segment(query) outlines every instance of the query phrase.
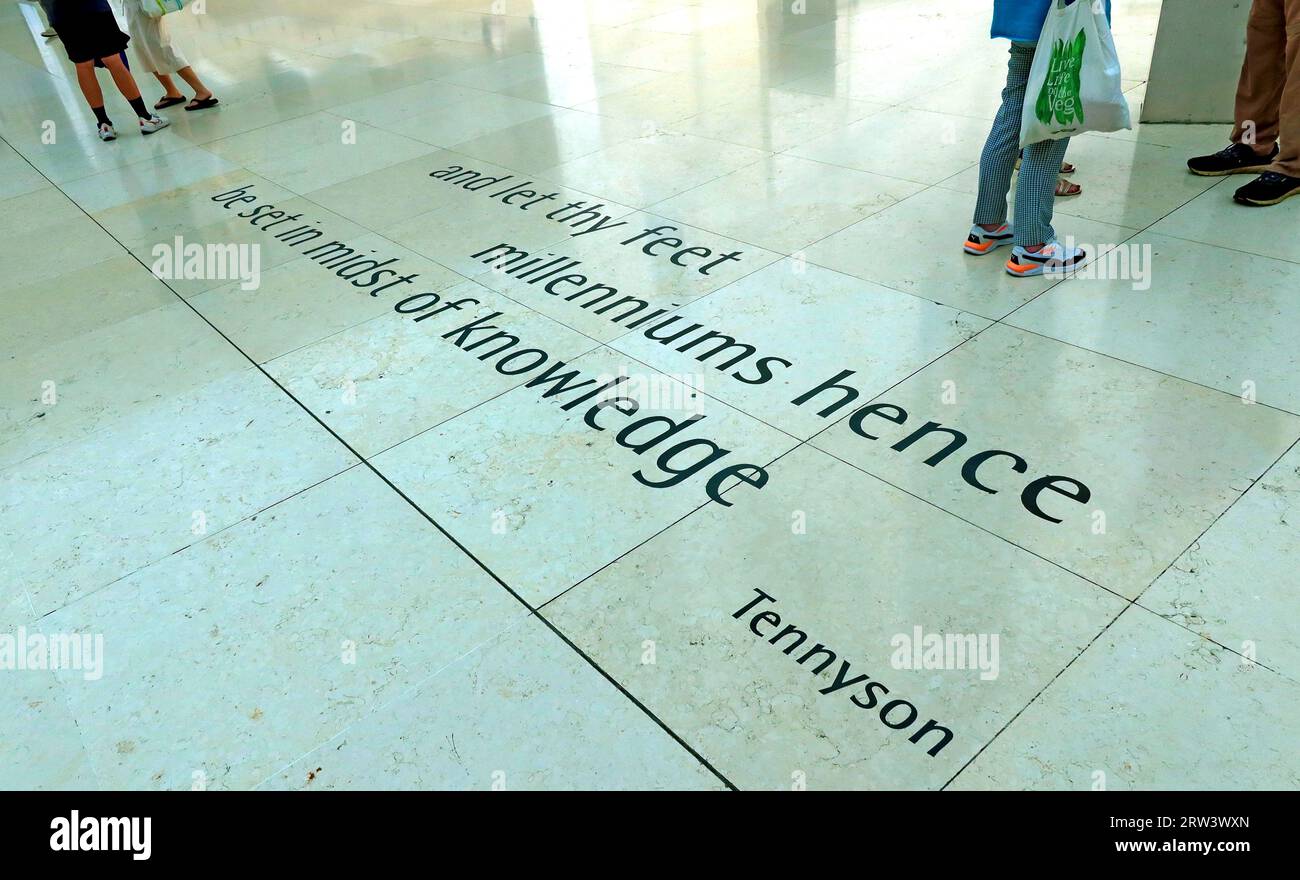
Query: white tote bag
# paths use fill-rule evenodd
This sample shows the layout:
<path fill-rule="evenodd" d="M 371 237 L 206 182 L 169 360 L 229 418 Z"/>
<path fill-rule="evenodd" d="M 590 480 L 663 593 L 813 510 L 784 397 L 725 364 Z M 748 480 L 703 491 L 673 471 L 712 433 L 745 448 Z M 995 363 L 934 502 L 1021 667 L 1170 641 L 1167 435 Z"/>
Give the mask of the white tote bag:
<path fill-rule="evenodd" d="M 1032 143 L 1069 137 L 1088 131 L 1113 131 L 1131 128 L 1129 109 L 1122 90 L 1120 65 L 1102 0 L 1077 0 L 1069 5 L 1062 5 L 1063 0 L 1054 0 L 1041 34 L 1029 77 L 1023 112 L 1020 142 L 1022 147 Z"/>

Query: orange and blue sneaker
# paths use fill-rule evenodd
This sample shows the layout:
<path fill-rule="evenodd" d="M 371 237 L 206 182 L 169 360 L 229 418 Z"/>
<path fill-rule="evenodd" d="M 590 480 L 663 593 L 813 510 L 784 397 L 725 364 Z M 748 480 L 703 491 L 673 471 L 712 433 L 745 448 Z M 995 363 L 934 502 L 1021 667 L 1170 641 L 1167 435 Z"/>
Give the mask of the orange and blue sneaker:
<path fill-rule="evenodd" d="M 1058 241 L 1054 240 L 1033 251 L 1021 246 L 1015 246 L 1005 268 L 1008 274 L 1018 277 L 1030 277 L 1046 275 L 1064 275 L 1082 263 L 1088 254 L 1081 248 L 1064 246 Z"/>
<path fill-rule="evenodd" d="M 965 253 L 979 255 L 986 254 L 1005 244 L 1011 244 L 1014 238 L 1014 232 L 1011 224 L 1004 224 L 992 231 L 985 230 L 981 225 L 973 225 L 964 246 Z"/>

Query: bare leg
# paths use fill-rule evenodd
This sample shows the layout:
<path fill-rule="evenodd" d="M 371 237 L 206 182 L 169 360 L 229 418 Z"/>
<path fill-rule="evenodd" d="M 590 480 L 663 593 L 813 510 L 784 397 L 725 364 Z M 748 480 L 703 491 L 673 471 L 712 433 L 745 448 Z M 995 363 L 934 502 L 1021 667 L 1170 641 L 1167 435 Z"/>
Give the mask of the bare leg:
<path fill-rule="evenodd" d="M 212 92 L 207 88 L 190 66 L 186 66 L 178 70 L 177 74 L 189 84 L 195 93 L 195 98 L 199 100 L 203 100 L 212 96 Z"/>
<path fill-rule="evenodd" d="M 125 66 L 119 54 L 99 59 L 109 71 L 118 89 L 127 100 L 131 101 L 140 98 L 140 91 L 132 74 Z"/>
<path fill-rule="evenodd" d="M 171 76 L 153 71 L 154 75 L 165 90 L 165 97 L 172 98 L 183 98 L 184 96 L 177 88 Z"/>
<path fill-rule="evenodd" d="M 87 61 L 75 64 L 78 83 L 87 101 L 92 108 L 103 107 L 104 103 L 103 95 L 96 76 L 93 61 Z"/>

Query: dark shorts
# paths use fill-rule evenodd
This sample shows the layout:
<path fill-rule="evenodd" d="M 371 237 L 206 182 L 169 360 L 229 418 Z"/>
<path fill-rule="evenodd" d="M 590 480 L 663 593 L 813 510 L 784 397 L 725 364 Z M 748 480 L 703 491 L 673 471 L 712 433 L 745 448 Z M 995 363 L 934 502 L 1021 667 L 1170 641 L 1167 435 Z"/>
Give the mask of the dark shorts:
<path fill-rule="evenodd" d="M 130 38 L 120 30 L 114 17 L 106 2 L 71 2 L 67 0 L 56 0 L 54 5 L 55 13 L 51 22 L 72 62 L 79 63 L 117 55 L 125 50 Z"/>

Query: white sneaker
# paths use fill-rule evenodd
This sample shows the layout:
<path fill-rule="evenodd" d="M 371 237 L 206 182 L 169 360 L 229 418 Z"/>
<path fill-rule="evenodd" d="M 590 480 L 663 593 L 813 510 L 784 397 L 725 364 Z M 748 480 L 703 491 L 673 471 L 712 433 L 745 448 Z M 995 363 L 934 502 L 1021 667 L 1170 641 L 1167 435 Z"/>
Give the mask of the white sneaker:
<path fill-rule="evenodd" d="M 150 134 L 162 129 L 170 125 L 170 120 L 155 114 L 149 120 L 139 119 L 141 134 Z"/>
<path fill-rule="evenodd" d="M 115 131 L 111 125 L 103 123 L 98 125 L 98 135 L 101 140 L 106 142 L 116 140 L 116 135 Z"/>
<path fill-rule="evenodd" d="M 1004 224 L 992 232 L 987 231 L 977 224 L 972 226 L 964 245 L 964 249 L 967 254 L 980 255 L 989 253 L 1002 245 L 1012 243 L 1014 239 L 1014 232 L 1011 224 Z"/>
<path fill-rule="evenodd" d="M 1021 246 L 1014 247 L 1006 266 L 1007 273 L 1017 277 L 1029 277 L 1045 275 L 1064 275 L 1085 261 L 1087 254 L 1083 249 L 1078 247 L 1066 248 L 1059 241 L 1053 240 L 1043 246 L 1040 250 L 1032 252 Z"/>

